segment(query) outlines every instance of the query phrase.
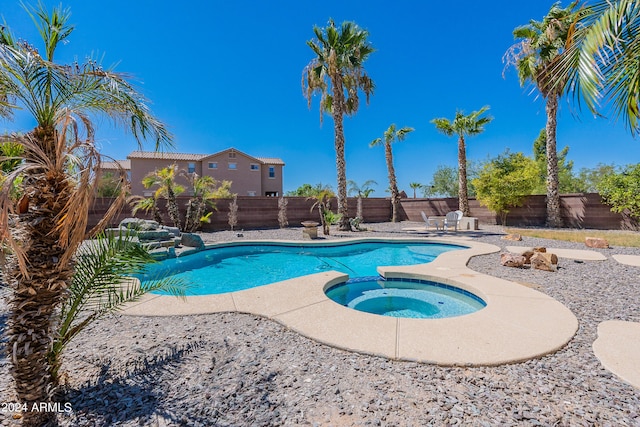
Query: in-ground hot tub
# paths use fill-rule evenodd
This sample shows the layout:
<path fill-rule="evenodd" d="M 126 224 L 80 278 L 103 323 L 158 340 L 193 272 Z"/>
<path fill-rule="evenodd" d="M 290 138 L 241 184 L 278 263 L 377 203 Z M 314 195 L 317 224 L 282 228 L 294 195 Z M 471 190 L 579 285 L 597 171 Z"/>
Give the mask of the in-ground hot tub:
<path fill-rule="evenodd" d="M 473 313 L 485 307 L 486 303 L 480 297 L 463 289 L 437 282 L 419 279 L 401 279 L 397 278 L 385 279 L 381 277 L 368 277 L 347 281 L 333 286 L 325 291 L 326 295 L 332 300 L 342 305 L 359 311 L 386 316 L 431 319 L 454 317 Z"/>

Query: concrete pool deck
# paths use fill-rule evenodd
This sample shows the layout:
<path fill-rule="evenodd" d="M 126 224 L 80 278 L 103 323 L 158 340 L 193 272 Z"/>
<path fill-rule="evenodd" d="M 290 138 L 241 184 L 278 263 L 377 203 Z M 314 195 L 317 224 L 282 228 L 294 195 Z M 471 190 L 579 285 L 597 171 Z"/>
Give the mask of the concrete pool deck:
<path fill-rule="evenodd" d="M 462 238 L 431 238 L 427 241 L 463 245 L 469 248 L 444 253 L 431 263 L 398 267 L 379 267 L 378 271 L 385 277 L 412 278 L 431 280 L 462 288 L 481 297 L 488 305 L 481 310 L 468 315 L 442 319 L 424 319 L 396 318 L 365 313 L 342 306 L 327 298 L 324 291 L 330 287 L 347 279 L 347 275 L 333 271 L 318 273 L 232 293 L 188 297 L 183 301 L 170 296 L 148 295 L 138 302 L 127 307 L 123 314 L 143 316 L 170 316 L 204 314 L 235 311 L 269 318 L 311 339 L 341 349 L 399 360 L 415 361 L 443 365 L 470 366 L 487 366 L 518 362 L 551 353 L 563 347 L 576 333 L 579 324 L 572 312 L 558 301 L 540 292 L 516 283 L 475 272 L 466 266 L 470 256 L 499 252 L 499 247 Z M 409 242 L 425 242 L 425 238 L 419 239 L 404 238 L 403 239 L 344 239 L 339 242 L 398 240 Z"/>

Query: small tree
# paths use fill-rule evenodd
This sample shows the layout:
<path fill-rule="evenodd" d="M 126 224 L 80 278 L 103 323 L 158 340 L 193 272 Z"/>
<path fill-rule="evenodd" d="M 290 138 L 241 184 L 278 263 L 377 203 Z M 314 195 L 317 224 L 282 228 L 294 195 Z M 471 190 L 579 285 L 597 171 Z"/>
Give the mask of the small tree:
<path fill-rule="evenodd" d="M 583 192 L 598 192 L 598 188 L 602 180 L 607 176 L 611 174 L 620 172 L 620 168 L 612 164 L 607 164 L 599 163 L 593 168 L 581 168 L 578 174 L 578 179 L 581 184 Z"/>
<path fill-rule="evenodd" d="M 228 222 L 230 226 L 232 231 L 233 231 L 238 222 L 237 212 L 238 212 L 237 198 L 237 194 L 234 194 L 232 200 L 229 205 Z"/>
<path fill-rule="evenodd" d="M 443 165 L 438 165 L 430 183 L 422 187 L 424 197 L 431 197 L 435 196 L 444 197 L 458 197 L 459 191 L 459 176 L 458 169 L 454 167 Z M 467 192 L 470 197 L 475 197 L 476 191 L 473 183 L 473 179 L 477 178 L 482 167 L 483 163 L 475 161 L 467 161 L 466 172 L 467 170 Z"/>
<path fill-rule="evenodd" d="M 597 187 L 605 203 L 611 206 L 611 211 L 618 213 L 625 213 L 636 220 L 640 220 L 640 163 L 633 165 L 628 165 L 619 173 L 612 173 L 603 177 Z"/>
<path fill-rule="evenodd" d="M 278 201 L 278 219 L 279 227 L 281 228 L 285 228 L 288 224 L 287 214 L 287 210 L 288 200 L 283 197 L 280 197 Z"/>
<path fill-rule="evenodd" d="M 501 225 L 506 225 L 506 217 L 512 207 L 521 206 L 526 196 L 531 194 L 537 183 L 538 168 L 533 160 L 520 153 L 510 153 L 507 149 L 505 153 L 485 164 L 478 178 L 474 179 L 474 183 L 479 203 L 500 215 Z"/>
<path fill-rule="evenodd" d="M 413 197 L 414 199 L 417 198 L 416 193 L 417 190 L 423 188 L 423 184 L 416 182 L 412 182 L 409 185 L 411 189 L 412 187 L 413 193 Z"/>
<path fill-rule="evenodd" d="M 57 314 L 56 333 L 51 349 L 47 357 L 50 365 L 50 372 L 54 381 L 58 381 L 64 349 L 73 338 L 91 323 L 122 308 L 126 303 L 135 302 L 147 293 L 161 290 L 184 299 L 189 285 L 176 278 L 167 278 L 142 282 L 130 277 L 145 273 L 151 263 L 158 262 L 145 247 L 134 241 L 133 237 L 126 234 L 114 236 L 101 233 L 94 239 L 85 243 L 78 251 L 75 258 L 75 272 L 69 288 L 69 298 L 65 300 Z"/>
<path fill-rule="evenodd" d="M 325 187 L 324 189 L 314 196 L 308 198 L 308 200 L 314 200 L 314 204 L 312 206 L 310 210 L 312 211 L 317 208 L 322 226 L 324 235 L 330 235 L 330 226 L 335 217 L 331 215 L 333 214 L 330 209 L 330 199 L 336 196 L 329 187 Z"/>
<path fill-rule="evenodd" d="M 181 222 L 179 210 L 176 197 L 185 191 L 184 187 L 176 183 L 175 179 L 178 174 L 178 168 L 176 164 L 173 164 L 164 168 L 151 172 L 144 177 L 142 181 L 143 186 L 148 189 L 157 186 L 154 196 L 155 200 L 162 198 L 166 199 L 167 212 L 172 222 L 174 227 L 180 228 Z"/>
<path fill-rule="evenodd" d="M 357 204 L 356 217 L 359 218 L 359 222 L 363 222 L 363 205 L 362 198 L 368 198 L 369 196 L 374 190 L 371 186 L 373 185 L 377 185 L 377 182 L 373 180 L 369 180 L 365 181 L 362 185 L 358 185 L 355 181 L 349 179 L 348 184 L 348 195 L 357 197 Z"/>
<path fill-rule="evenodd" d="M 224 198 L 228 198 L 232 197 L 232 193 L 230 192 L 231 182 L 226 180 L 220 182 L 209 176 L 199 176 L 194 173 L 183 173 L 190 185 L 192 195 L 188 201 L 186 209 L 184 231 L 190 233 L 194 232 L 200 229 L 202 223 L 206 222 L 209 223 L 213 211 L 205 213 L 207 208 L 215 210 L 216 206 L 214 200 Z"/>

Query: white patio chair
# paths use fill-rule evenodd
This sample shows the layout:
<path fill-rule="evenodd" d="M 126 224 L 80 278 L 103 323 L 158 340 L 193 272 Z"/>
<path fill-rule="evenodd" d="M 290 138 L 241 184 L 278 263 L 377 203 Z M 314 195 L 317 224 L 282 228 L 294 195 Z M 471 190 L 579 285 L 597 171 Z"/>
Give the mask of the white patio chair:
<path fill-rule="evenodd" d="M 444 222 L 443 226 L 443 230 L 446 230 L 453 227 L 454 231 L 457 231 L 461 219 L 463 215 L 463 211 L 452 211 L 447 213 Z"/>
<path fill-rule="evenodd" d="M 429 227 L 434 227 L 437 229 L 435 230 L 440 230 L 440 226 L 441 226 L 440 220 L 439 220 L 435 218 L 427 217 L 427 216 L 424 211 L 421 211 L 421 215 L 425 223 L 427 229 L 429 229 Z"/>

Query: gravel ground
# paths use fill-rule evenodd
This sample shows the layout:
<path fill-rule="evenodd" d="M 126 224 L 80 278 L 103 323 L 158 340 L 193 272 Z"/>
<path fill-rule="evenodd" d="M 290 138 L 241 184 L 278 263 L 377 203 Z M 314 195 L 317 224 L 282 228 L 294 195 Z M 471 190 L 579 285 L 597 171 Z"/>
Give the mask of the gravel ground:
<path fill-rule="evenodd" d="M 618 264 L 612 254 L 640 254 L 640 248 L 616 248 L 599 250 L 608 257 L 606 261 L 582 262 L 561 259 L 559 270 L 555 273 L 499 266 L 499 253 L 471 258 L 469 266 L 476 271 L 525 283 L 553 297 L 569 307 L 579 320 L 579 331 L 566 347 L 553 354 L 527 362 L 493 367 L 457 368 L 396 361 L 334 349 L 301 336 L 272 321 L 249 315 L 232 313 L 164 318 L 113 315 L 90 326 L 69 345 L 64 365 L 68 375 L 65 399 L 74 410 L 58 416 L 64 426 L 197 426 L 358 425 L 413 426 L 435 425 L 510 426 L 517 425 L 640 426 L 640 391 L 624 383 L 603 368 L 591 350 L 599 322 L 614 319 L 640 322 L 640 268 Z M 508 245 L 539 246 L 586 249 L 583 244 L 528 238 L 516 243 L 501 239 L 502 228 L 483 225 L 481 232 L 473 233 L 474 239 L 504 247 Z M 206 241 L 269 238 L 301 239 L 300 228 L 281 230 L 261 230 L 243 231 L 244 238 L 228 231 L 203 235 Z M 369 224 L 371 232 L 343 234 L 350 236 L 405 236 L 401 229 L 419 223 Z M 14 402 L 7 359 L 0 355 L 0 402 Z M 5 290 L 0 290 L 0 329 L 6 321 Z M 15 425 L 9 413 L 0 415 L 0 425 Z"/>

